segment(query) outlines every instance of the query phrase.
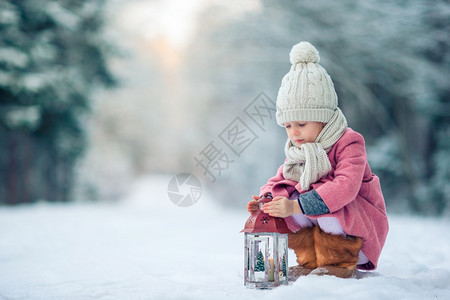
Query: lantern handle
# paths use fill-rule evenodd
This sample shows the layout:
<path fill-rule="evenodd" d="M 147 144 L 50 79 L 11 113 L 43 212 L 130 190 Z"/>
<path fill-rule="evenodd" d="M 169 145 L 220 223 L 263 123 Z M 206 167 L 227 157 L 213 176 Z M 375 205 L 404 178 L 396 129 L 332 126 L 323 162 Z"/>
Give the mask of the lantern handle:
<path fill-rule="evenodd" d="M 270 195 L 264 195 L 260 197 L 257 201 L 259 205 L 259 210 L 263 211 L 262 210 L 262 207 L 264 204 L 272 201 L 272 196 Z"/>

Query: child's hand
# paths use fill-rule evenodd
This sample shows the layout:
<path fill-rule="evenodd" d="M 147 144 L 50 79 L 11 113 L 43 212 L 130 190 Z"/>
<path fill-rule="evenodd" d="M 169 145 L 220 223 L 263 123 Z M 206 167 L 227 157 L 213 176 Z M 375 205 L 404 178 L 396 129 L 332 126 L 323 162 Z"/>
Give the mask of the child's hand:
<path fill-rule="evenodd" d="M 277 196 L 279 197 L 275 197 L 272 201 L 267 203 L 263 205 L 263 211 L 271 216 L 284 218 L 289 216 L 295 214 L 301 213 L 301 210 L 297 201 L 292 201 L 286 198 L 287 197 Z"/>
<path fill-rule="evenodd" d="M 256 201 L 261 197 L 257 196 L 252 196 L 253 200 L 252 199 L 249 203 L 248 201 L 247 208 L 248 212 L 252 213 L 251 214 L 259 210 L 259 203 Z"/>

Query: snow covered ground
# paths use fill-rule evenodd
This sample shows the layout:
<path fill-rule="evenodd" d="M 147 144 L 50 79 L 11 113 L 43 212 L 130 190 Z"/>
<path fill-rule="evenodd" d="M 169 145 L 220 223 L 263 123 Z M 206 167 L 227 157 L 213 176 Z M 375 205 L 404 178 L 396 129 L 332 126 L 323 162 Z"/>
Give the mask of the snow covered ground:
<path fill-rule="evenodd" d="M 126 201 L 114 204 L 97 203 L 49 204 L 45 203 L 15 207 L 0 207 L 0 299 L 270 299 L 450 299 L 450 221 L 425 218 L 390 216 L 391 229 L 377 271 L 361 279 L 341 279 L 327 276 L 319 277 L 313 275 L 301 278 L 292 284 L 271 290 L 254 290 L 243 287 L 243 236 L 239 232 L 242 228 L 248 215 L 243 207 L 242 211 L 225 210 L 215 206 L 210 196 L 204 195 L 196 205 L 186 208 L 180 208 L 171 203 L 167 196 L 168 177 L 149 177 L 138 182 Z M 290 265 L 294 264 L 294 258 L 290 256 Z"/>

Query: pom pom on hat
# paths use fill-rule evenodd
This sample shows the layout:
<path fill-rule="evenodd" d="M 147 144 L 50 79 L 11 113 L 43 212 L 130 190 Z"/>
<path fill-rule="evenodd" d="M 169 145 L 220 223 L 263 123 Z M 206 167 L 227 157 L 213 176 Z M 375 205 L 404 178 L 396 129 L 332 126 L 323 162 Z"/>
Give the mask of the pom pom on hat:
<path fill-rule="evenodd" d="M 290 53 L 290 60 L 291 64 L 306 63 L 318 63 L 320 60 L 319 53 L 315 47 L 311 44 L 308 42 L 301 42 L 295 45 L 294 45 Z"/>

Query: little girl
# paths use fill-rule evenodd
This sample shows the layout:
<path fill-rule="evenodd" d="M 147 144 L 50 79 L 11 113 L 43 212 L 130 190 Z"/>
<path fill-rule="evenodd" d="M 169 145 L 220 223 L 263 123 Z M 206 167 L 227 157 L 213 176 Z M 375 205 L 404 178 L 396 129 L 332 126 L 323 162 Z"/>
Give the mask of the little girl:
<path fill-rule="evenodd" d="M 363 136 L 348 127 L 346 118 L 338 107 L 338 102 L 332 81 L 325 69 L 319 65 L 319 52 L 309 42 L 301 42 L 293 47 L 290 53 L 291 70 L 283 77 L 276 103 L 277 110 L 276 115 L 277 123 L 286 128 L 288 138 L 285 147 L 286 160 L 274 176 L 260 190 L 260 196 L 254 196 L 247 206 L 249 212 L 254 212 L 258 208 L 257 200 L 262 197 L 269 197 L 274 199 L 263 206 L 263 211 L 271 216 L 284 218 L 292 232 L 289 236 L 289 246 L 296 253 L 299 266 L 296 270 L 304 275 L 313 270 L 317 274 L 325 273 L 341 277 L 350 277 L 356 269 L 367 270 L 375 270 L 388 230 L 388 223 L 384 201 L 378 177 L 372 173 L 368 164 Z"/>

